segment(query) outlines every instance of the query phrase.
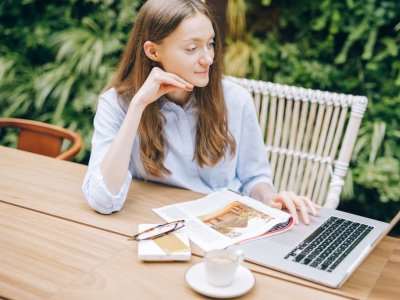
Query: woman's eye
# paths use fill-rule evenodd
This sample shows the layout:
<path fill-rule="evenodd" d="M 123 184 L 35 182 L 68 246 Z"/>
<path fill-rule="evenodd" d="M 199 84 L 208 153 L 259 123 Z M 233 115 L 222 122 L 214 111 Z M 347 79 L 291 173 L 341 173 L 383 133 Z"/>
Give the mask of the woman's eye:
<path fill-rule="evenodd" d="M 212 41 L 214 42 L 210 42 L 208 45 L 208 47 L 214 47 L 216 43 L 217 42 Z M 187 49 L 187 51 L 192 52 L 198 48 L 196 47 L 191 48 Z"/>

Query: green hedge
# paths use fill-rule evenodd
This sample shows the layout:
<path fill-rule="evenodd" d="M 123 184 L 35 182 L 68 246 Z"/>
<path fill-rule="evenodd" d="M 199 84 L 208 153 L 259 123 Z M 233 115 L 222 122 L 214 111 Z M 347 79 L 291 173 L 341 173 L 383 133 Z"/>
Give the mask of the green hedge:
<path fill-rule="evenodd" d="M 93 116 L 99 92 L 108 81 L 117 62 L 134 21 L 141 0 L 93 1 L 60 0 L 50 4 L 44 0 L 26 0 L 22 1 L 2 0 L 0 6 L 0 117 L 15 117 L 31 119 L 50 123 L 71 129 L 81 135 L 84 141 L 84 149 L 76 159 L 77 162 L 87 163 L 90 156 Z M 2 133 L 1 144 L 15 146 L 17 138 L 15 133 Z"/>

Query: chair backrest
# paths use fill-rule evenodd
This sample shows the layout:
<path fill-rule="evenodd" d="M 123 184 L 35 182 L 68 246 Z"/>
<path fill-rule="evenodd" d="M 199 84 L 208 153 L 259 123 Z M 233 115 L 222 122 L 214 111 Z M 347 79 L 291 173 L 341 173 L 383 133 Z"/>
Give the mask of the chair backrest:
<path fill-rule="evenodd" d="M 230 80 L 242 86 L 252 94 L 261 130 L 266 146 L 266 152 L 269 158 L 274 185 L 277 191 L 289 190 L 308 197 L 314 202 L 332 208 L 337 207 L 355 142 L 357 137 L 360 124 L 367 106 L 367 97 L 340 94 L 271 83 L 227 76 Z"/>
<path fill-rule="evenodd" d="M 70 161 L 73 160 L 83 147 L 83 143 L 81 137 L 73 131 L 49 124 L 35 121 L 11 118 L 0 118 L 0 128 L 16 128 L 20 129 L 17 148 L 18 149 L 34 153 L 53 157 L 57 159 Z M 72 145 L 68 150 L 61 154 L 60 154 L 62 143 L 65 138 L 71 141 Z"/>

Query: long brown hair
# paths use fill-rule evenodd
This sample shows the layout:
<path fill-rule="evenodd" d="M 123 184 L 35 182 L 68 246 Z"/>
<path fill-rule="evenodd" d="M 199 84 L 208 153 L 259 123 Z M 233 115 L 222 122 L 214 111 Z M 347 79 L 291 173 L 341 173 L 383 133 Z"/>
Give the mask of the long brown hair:
<path fill-rule="evenodd" d="M 236 142 L 228 127 L 227 113 L 222 84 L 223 65 L 222 48 L 218 28 L 214 19 L 206 5 L 199 0 L 148 0 L 140 10 L 114 76 L 102 92 L 112 87 L 116 89 L 119 100 L 129 105 L 131 100 L 144 83 L 154 65 L 151 59 L 146 56 L 143 46 L 146 41 L 151 41 L 159 45 L 170 34 L 175 30 L 185 17 L 191 16 L 197 13 L 202 13 L 210 19 L 215 32 L 214 61 L 209 70 L 209 84 L 204 87 L 194 87 L 193 93 L 198 105 L 198 119 L 196 131 L 195 151 L 193 159 L 197 161 L 200 167 L 216 165 L 225 155 L 229 147 L 230 153 L 234 157 L 236 148 Z M 140 144 L 140 157 L 147 173 L 158 178 L 162 178 L 166 175 L 172 173 L 163 164 L 168 146 L 164 131 L 165 118 L 156 101 L 147 106 L 143 113 L 138 129 Z"/>

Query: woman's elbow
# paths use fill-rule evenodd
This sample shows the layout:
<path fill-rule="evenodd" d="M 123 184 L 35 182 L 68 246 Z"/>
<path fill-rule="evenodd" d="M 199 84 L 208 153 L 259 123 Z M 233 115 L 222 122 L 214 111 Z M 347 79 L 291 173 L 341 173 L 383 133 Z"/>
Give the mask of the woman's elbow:
<path fill-rule="evenodd" d="M 87 203 L 92 209 L 101 214 L 110 214 L 114 211 L 112 206 L 111 204 L 103 203 L 99 203 L 91 194 L 88 189 L 84 186 L 83 189 L 83 193 Z"/>

